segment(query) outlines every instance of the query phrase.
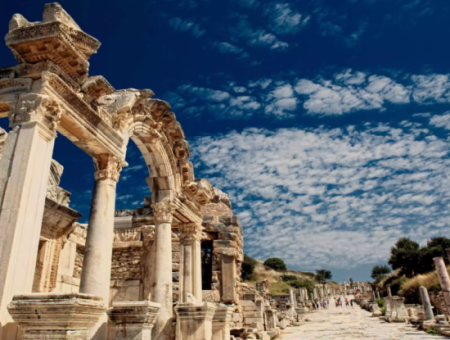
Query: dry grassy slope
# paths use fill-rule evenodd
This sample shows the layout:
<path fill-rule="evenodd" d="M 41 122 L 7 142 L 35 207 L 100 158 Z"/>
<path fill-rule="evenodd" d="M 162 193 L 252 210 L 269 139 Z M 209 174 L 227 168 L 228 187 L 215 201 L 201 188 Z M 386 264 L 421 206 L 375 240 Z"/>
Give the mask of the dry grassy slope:
<path fill-rule="evenodd" d="M 254 272 L 255 282 L 259 282 L 265 279 L 269 282 L 269 289 L 270 293 L 276 295 L 287 294 L 288 290 L 293 287 L 282 281 L 281 276 L 284 275 L 294 275 L 300 280 L 305 280 L 310 281 L 315 284 L 316 282 L 312 276 L 299 271 L 289 270 L 283 272 L 279 272 L 272 269 L 264 266 L 262 261 L 256 260 L 257 262 Z M 254 284 L 254 282 L 246 282 L 249 284 Z M 335 283 L 328 283 L 332 285 Z"/>

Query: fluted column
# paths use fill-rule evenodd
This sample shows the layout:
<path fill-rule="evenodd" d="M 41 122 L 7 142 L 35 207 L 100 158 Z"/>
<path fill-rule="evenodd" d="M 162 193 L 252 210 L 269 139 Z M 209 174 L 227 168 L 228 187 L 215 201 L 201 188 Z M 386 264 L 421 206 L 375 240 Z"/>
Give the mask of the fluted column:
<path fill-rule="evenodd" d="M 180 232 L 180 250 L 181 254 L 180 269 L 180 303 L 188 302 L 188 294 L 192 294 L 199 303 L 202 302 L 202 289 L 201 266 L 201 224 L 197 223 L 186 223 L 184 224 L 180 224 L 179 228 Z"/>
<path fill-rule="evenodd" d="M 10 125 L 12 129 L 5 143 L 0 164 L 0 340 L 14 339 L 17 329 L 6 309 L 7 304 L 11 302 L 13 295 L 31 293 L 35 272 L 37 253 L 44 209 L 47 186 L 57 126 L 61 116 L 61 110 L 56 102 L 48 96 L 35 93 L 29 93 L 10 98 L 18 101 L 10 103 Z"/>
<path fill-rule="evenodd" d="M 121 168 L 121 162 L 113 156 L 105 155 L 99 155 L 94 158 L 95 171 L 95 182 L 93 192 L 89 222 L 86 241 L 84 258 L 80 284 L 80 292 L 102 297 L 106 306 L 110 305 L 109 300 L 113 242 L 114 234 L 114 219 L 116 192 L 116 186 Z M 106 339 L 106 328 L 107 318 L 106 313 L 100 319 L 97 325 L 91 330 L 91 336 L 95 335 L 94 339 Z"/>
<path fill-rule="evenodd" d="M 172 288 L 173 290 L 172 277 L 172 233 L 171 228 L 173 216 L 173 206 L 171 202 L 163 201 L 152 205 L 154 220 L 155 218 L 155 238 L 154 249 L 155 253 L 154 274 L 155 281 L 154 288 L 152 293 L 153 301 L 161 304 L 159 315 L 153 329 L 152 335 L 152 339 L 159 340 L 165 340 L 169 338 L 171 331 L 173 313 Z"/>

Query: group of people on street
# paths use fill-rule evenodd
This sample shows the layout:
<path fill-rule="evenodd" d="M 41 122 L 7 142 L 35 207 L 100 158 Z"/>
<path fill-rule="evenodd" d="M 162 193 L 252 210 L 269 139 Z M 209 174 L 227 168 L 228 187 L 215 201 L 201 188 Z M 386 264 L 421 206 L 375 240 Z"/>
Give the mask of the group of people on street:
<path fill-rule="evenodd" d="M 345 306 L 349 306 L 353 307 L 354 302 L 353 299 L 349 300 L 348 298 L 337 297 L 339 298 L 333 298 L 336 307 L 342 307 L 345 302 Z M 329 308 L 330 300 L 328 299 L 321 300 L 317 299 L 318 300 L 312 301 L 312 306 L 314 309 L 325 308 L 323 309 Z"/>
<path fill-rule="evenodd" d="M 350 306 L 353 307 L 353 303 L 354 303 L 353 299 L 349 301 L 348 298 L 345 298 L 345 301 L 343 298 L 339 297 L 339 298 L 335 299 L 337 298 L 333 299 L 335 300 L 336 307 L 342 307 L 344 302 L 346 306 L 352 305 Z"/>

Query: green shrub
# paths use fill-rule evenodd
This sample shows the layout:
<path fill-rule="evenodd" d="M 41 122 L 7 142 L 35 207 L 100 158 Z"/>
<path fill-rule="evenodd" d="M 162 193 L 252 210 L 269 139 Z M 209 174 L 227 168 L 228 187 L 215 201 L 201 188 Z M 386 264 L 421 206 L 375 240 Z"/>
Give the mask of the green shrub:
<path fill-rule="evenodd" d="M 256 263 L 256 260 L 247 255 L 244 255 L 244 261 L 242 262 L 241 275 L 242 279 L 245 280 L 250 281 L 254 281 L 255 279 L 254 275 L 253 274 Z"/>
<path fill-rule="evenodd" d="M 381 309 L 385 308 L 385 300 L 382 298 L 377 298 L 375 301 Z"/>
<path fill-rule="evenodd" d="M 286 282 L 290 281 L 294 281 L 297 280 L 297 276 L 293 275 L 282 275 L 281 277 L 282 281 Z"/>
<path fill-rule="evenodd" d="M 279 258 L 269 258 L 265 260 L 264 265 L 273 269 L 277 271 L 286 271 L 287 269 L 287 268 L 283 260 Z"/>
<path fill-rule="evenodd" d="M 298 279 L 296 280 L 287 282 L 289 285 L 297 289 L 301 288 L 305 288 L 310 292 L 312 292 L 314 287 L 314 283 L 312 281 L 308 280 L 302 280 Z"/>
<path fill-rule="evenodd" d="M 314 278 L 316 274 L 311 272 L 302 272 L 302 274 L 309 276 L 313 278 Z"/>

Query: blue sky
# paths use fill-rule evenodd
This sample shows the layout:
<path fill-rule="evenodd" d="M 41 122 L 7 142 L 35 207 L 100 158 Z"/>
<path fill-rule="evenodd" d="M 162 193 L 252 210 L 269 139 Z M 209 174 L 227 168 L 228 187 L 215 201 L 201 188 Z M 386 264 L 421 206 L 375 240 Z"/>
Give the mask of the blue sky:
<path fill-rule="evenodd" d="M 421 243 L 434 236 L 448 236 L 450 199 L 449 158 L 450 103 L 449 32 L 450 2 L 443 0 L 344 0 L 262 1 L 256 0 L 96 1 L 78 0 L 60 2 L 84 30 L 102 42 L 99 52 L 91 58 L 91 75 L 104 75 L 116 89 L 132 88 L 151 88 L 159 98 L 169 101 L 184 129 L 190 145 L 196 176 L 206 178 L 231 196 L 234 208 L 244 225 L 246 253 L 261 259 L 276 255 L 283 258 L 291 268 L 308 271 L 324 267 L 333 271 L 335 279 L 368 279 L 372 265 L 386 263 L 391 245 L 400 237 L 407 236 Z M 83 220 L 87 222 L 93 183 L 93 166 L 90 159 L 61 136 L 56 141 L 54 158 L 66 167 L 61 185 L 73 193 L 71 206 L 83 213 Z M 144 163 L 136 147 L 131 144 L 127 156 L 130 166 L 123 171 L 118 187 L 117 208 L 136 208 L 150 192 L 144 180 L 147 175 Z M 30 21 L 40 21 L 44 1 L 13 1 L 3 5 L 0 17 L 6 35 L 8 21 L 14 13 L 21 13 Z M 0 66 L 15 65 L 12 55 L 4 45 L 0 53 Z"/>

